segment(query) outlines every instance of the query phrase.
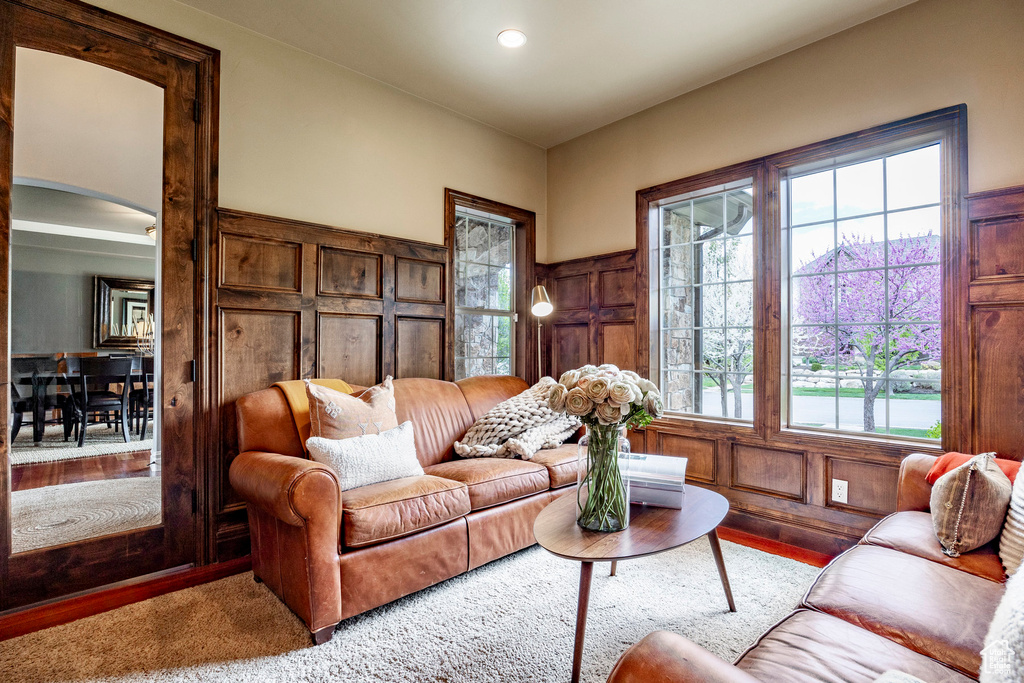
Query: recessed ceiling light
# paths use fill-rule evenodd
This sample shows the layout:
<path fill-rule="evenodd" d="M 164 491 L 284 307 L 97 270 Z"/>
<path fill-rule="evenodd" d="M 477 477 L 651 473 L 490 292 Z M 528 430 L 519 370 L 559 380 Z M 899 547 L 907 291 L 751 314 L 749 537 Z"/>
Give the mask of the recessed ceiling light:
<path fill-rule="evenodd" d="M 516 29 L 507 29 L 500 32 L 497 37 L 499 44 L 508 48 L 518 48 L 525 44 L 527 39 L 524 33 Z"/>

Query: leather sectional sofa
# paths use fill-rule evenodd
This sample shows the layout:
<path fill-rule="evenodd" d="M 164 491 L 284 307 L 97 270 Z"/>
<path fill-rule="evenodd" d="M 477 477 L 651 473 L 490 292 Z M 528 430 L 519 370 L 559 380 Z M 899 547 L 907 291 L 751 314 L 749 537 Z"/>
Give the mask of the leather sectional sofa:
<path fill-rule="evenodd" d="M 500 402 L 529 388 L 517 377 L 484 376 L 453 383 L 427 379 L 396 379 L 394 385 L 398 423 L 413 422 L 417 454 L 426 474 L 342 491 L 332 469 L 307 459 L 292 414 L 283 392 L 275 386 L 243 397 L 236 404 L 240 453 L 230 466 L 230 483 L 247 503 L 254 573 L 306 623 L 316 644 L 329 640 L 338 622 L 460 574 L 535 543 L 532 526 L 541 509 L 576 482 L 576 444 L 541 451 L 530 461 L 499 458 L 457 459 L 452 446 L 478 418 Z"/>
<path fill-rule="evenodd" d="M 710 681 L 736 683 L 777 682 L 781 683 L 870 682 L 887 670 L 906 672 L 930 683 L 960 683 L 978 679 L 984 638 L 1004 589 L 1005 575 L 994 543 L 954 559 L 943 554 L 934 533 L 929 509 L 930 487 L 924 477 L 936 458 L 914 453 L 901 464 L 896 512 L 881 521 L 855 546 L 833 560 L 814 581 L 799 608 L 769 630 L 732 665 L 678 634 L 655 631 L 625 652 L 608 678 L 609 683 L 630 683 Z"/>

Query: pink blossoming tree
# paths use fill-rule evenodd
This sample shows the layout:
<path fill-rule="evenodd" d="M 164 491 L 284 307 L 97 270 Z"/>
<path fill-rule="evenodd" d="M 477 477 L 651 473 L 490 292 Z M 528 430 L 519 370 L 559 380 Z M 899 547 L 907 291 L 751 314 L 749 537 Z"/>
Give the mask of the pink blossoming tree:
<path fill-rule="evenodd" d="M 939 265 L 919 265 L 937 262 L 940 257 L 940 239 L 930 234 L 926 236 L 893 238 L 888 244 L 888 271 L 886 267 L 886 244 L 857 237 L 848 238 L 835 250 L 814 259 L 797 272 L 812 277 L 795 278 L 795 323 L 813 325 L 794 330 L 794 351 L 858 369 L 864 389 L 863 426 L 865 432 L 875 432 L 874 402 L 892 373 L 906 366 L 939 357 L 941 294 Z"/>

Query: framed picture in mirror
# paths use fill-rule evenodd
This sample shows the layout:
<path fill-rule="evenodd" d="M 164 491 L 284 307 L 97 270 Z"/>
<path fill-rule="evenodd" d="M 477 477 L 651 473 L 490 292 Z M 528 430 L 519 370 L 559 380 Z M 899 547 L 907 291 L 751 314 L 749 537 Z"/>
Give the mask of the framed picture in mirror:
<path fill-rule="evenodd" d="M 153 280 L 112 277 L 96 275 L 94 279 L 94 306 L 93 327 L 94 347 L 98 349 L 136 349 L 140 338 L 146 336 L 151 330 L 152 321 L 154 317 L 154 298 L 155 284 Z"/>

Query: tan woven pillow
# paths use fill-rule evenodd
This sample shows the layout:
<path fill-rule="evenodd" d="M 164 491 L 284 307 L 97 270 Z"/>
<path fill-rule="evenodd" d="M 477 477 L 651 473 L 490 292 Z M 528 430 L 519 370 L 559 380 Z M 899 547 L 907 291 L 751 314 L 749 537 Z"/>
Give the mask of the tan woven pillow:
<path fill-rule="evenodd" d="M 389 375 L 383 383 L 369 388 L 358 394 L 351 395 L 307 382 L 306 391 L 309 401 L 311 436 L 335 440 L 385 432 L 398 426 L 395 410 L 396 406 L 392 379 Z"/>
<path fill-rule="evenodd" d="M 997 537 L 1001 532 L 1011 498 L 1011 484 L 1006 475 L 992 462 L 995 454 L 989 453 L 974 457 L 966 463 L 940 477 L 933 486 L 930 499 L 930 505 L 934 529 L 945 554 L 953 558 L 982 546 Z"/>

